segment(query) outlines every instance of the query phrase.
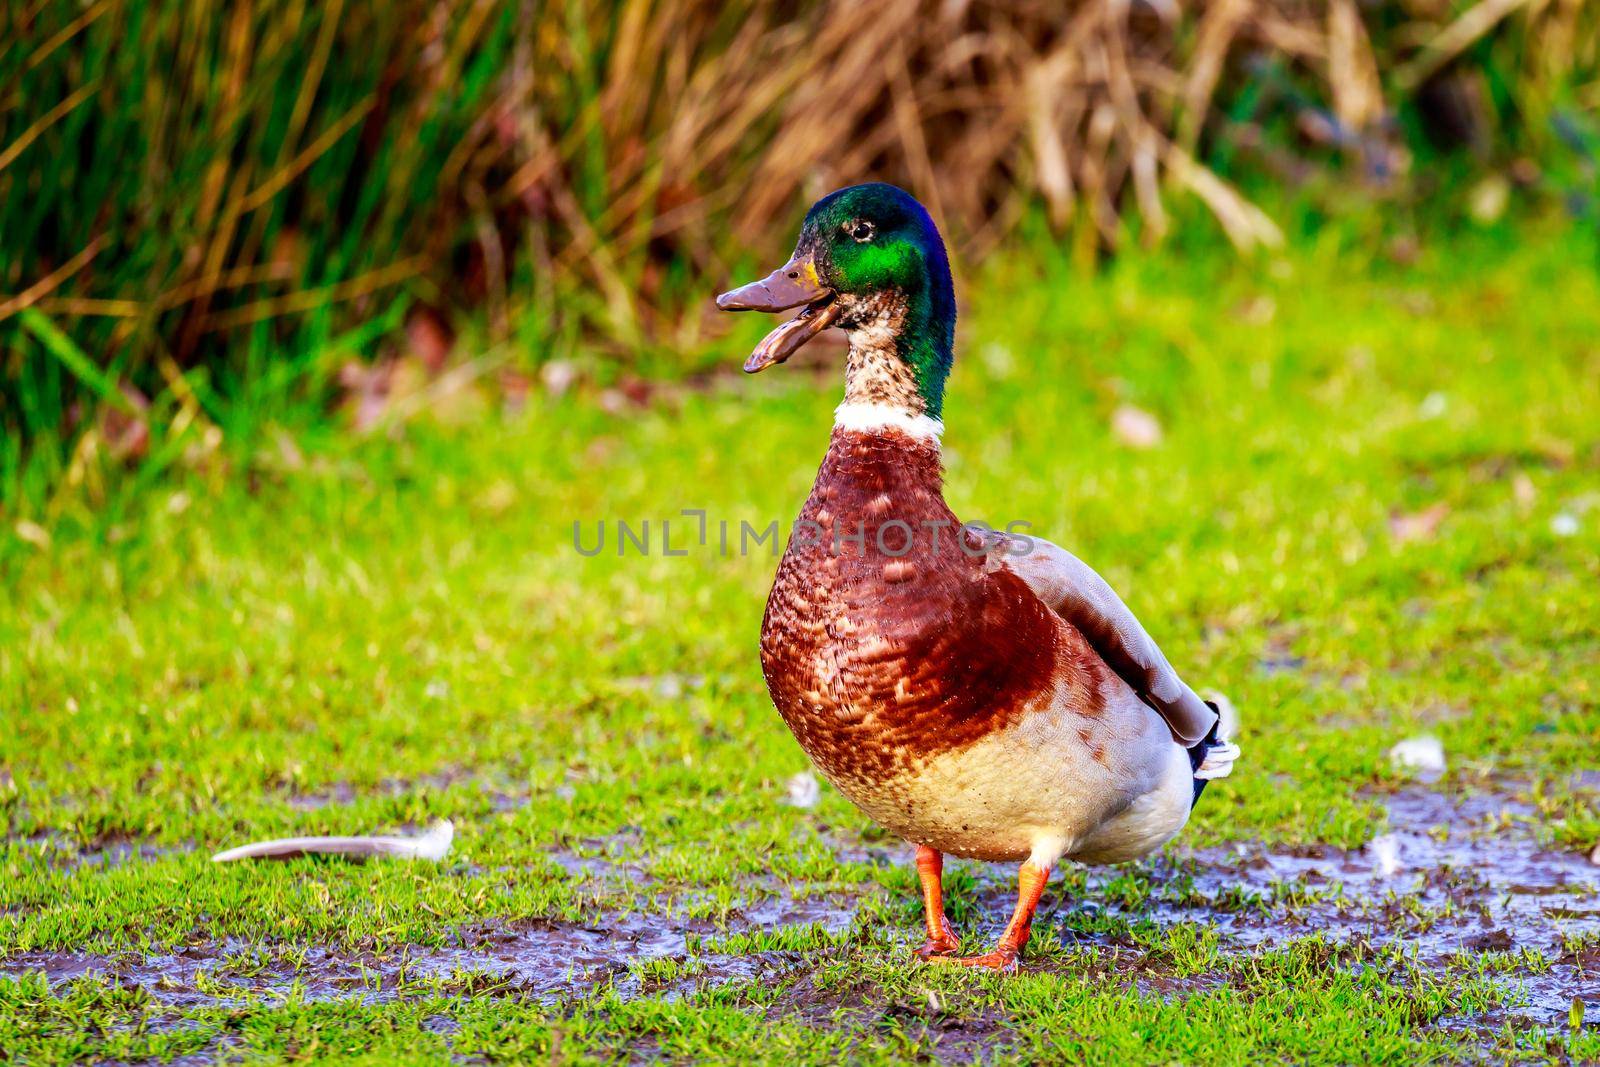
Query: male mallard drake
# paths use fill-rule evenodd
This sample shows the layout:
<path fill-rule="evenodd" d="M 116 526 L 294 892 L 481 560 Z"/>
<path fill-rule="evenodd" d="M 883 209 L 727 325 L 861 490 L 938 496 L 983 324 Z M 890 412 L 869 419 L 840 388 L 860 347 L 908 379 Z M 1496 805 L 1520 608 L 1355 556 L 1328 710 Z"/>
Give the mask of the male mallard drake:
<path fill-rule="evenodd" d="M 940 439 L 944 385 L 952 362 L 955 298 L 945 247 L 925 208 L 898 187 L 874 183 L 839 190 L 810 208 L 792 259 L 768 277 L 717 298 L 725 311 L 804 309 L 764 338 L 744 366 L 751 373 L 782 362 L 822 329 L 838 325 L 849 337 L 845 390 L 825 457 L 775 577 L 761 629 L 761 657 L 772 700 L 806 752 L 828 779 L 869 816 L 916 845 L 928 929 L 923 958 L 953 958 L 959 947 L 941 907 L 942 853 L 992 860 L 1022 860 L 1016 909 L 994 952 L 954 962 L 1012 970 L 1052 867 L 1061 858 L 1109 864 L 1148 855 L 1182 829 L 1206 779 L 1226 775 L 1239 750 L 1218 738 L 1218 714 L 1180 679 L 1132 613 L 1097 573 L 1053 543 L 963 528 L 943 499 Z"/>

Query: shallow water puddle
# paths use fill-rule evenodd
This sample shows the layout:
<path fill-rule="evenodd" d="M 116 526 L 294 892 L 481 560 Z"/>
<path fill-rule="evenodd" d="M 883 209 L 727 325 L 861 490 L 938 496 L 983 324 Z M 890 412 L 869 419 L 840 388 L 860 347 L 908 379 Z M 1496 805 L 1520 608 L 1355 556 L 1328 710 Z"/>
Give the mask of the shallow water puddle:
<path fill-rule="evenodd" d="M 1485 941 L 1508 941 L 1504 947 L 1547 946 L 1562 935 L 1600 932 L 1600 870 L 1579 854 L 1541 848 L 1527 828 L 1533 810 L 1502 798 L 1453 800 L 1441 794 L 1414 792 L 1397 795 L 1389 805 L 1391 830 L 1357 851 L 1320 846 L 1278 851 L 1249 846 L 1191 851 L 1177 865 L 1193 878 L 1197 892 L 1215 901 L 1241 889 L 1279 897 L 1267 916 L 1247 908 L 1215 916 L 1221 930 L 1246 945 L 1281 936 L 1286 926 L 1307 934 L 1320 931 L 1341 940 L 1360 934 L 1376 944 L 1399 940 L 1426 953 L 1502 947 Z M 1306 889 L 1284 900 L 1286 888 Z"/>
<path fill-rule="evenodd" d="M 1574 997 L 1588 999 L 1591 1010 L 1600 1006 L 1600 871 L 1580 854 L 1541 847 L 1532 833 L 1535 809 L 1502 796 L 1453 797 L 1432 791 L 1407 790 L 1388 800 L 1390 830 L 1356 851 L 1322 846 L 1274 850 L 1250 845 L 1179 852 L 1158 880 L 1164 884 L 1152 902 L 1127 916 L 1208 923 L 1222 935 L 1224 949 L 1271 948 L 1289 938 L 1321 935 L 1335 943 L 1363 942 L 1375 948 L 1396 946 L 1421 963 L 1441 963 L 1460 953 L 1538 953 L 1503 968 L 1498 976 L 1520 987 L 1526 1002 L 1517 1013 L 1541 1023 L 1564 1023 Z M 1090 898 L 1106 878 L 1092 877 Z"/>
<path fill-rule="evenodd" d="M 708 943 L 737 930 L 814 926 L 836 935 L 847 929 L 855 913 L 853 902 L 782 896 L 746 906 L 738 919 L 721 928 L 705 920 L 623 913 L 604 916 L 603 923 L 579 924 L 538 919 L 476 926 L 457 932 L 451 945 L 415 946 L 391 953 L 283 946 L 253 946 L 234 940 L 193 945 L 176 952 L 151 955 L 36 951 L 0 960 L 0 977 L 42 972 L 53 986 L 97 976 L 146 989 L 155 1001 L 177 1007 L 210 1005 L 237 1006 L 262 996 L 281 997 L 297 988 L 307 1000 L 352 998 L 375 1001 L 428 993 L 514 993 L 551 1000 L 591 993 L 609 984 L 625 997 L 648 992 L 686 992 L 702 984 L 754 977 L 776 966 L 792 966 L 800 960 L 797 953 L 728 954 L 712 951 L 690 952 L 690 939 Z M 678 963 L 655 974 L 648 965 L 663 959 Z"/>
<path fill-rule="evenodd" d="M 1054 882 L 1045 900 L 1060 896 L 1062 910 L 1103 908 L 1130 918 L 1210 922 L 1233 943 L 1249 946 L 1281 938 L 1287 927 L 1297 936 L 1321 933 L 1340 938 L 1362 935 L 1376 944 L 1414 933 L 1423 947 L 1443 947 L 1440 934 L 1468 926 L 1508 924 L 1514 942 L 1520 933 L 1533 938 L 1594 931 L 1600 916 L 1600 869 L 1578 853 L 1539 846 L 1529 829 L 1534 809 L 1504 796 L 1457 798 L 1420 790 L 1394 795 L 1388 802 L 1390 830 L 1357 850 L 1318 844 L 1272 848 L 1246 843 L 1200 849 L 1179 845 L 1167 854 L 1141 864 L 1155 893 L 1151 899 L 1125 909 L 1116 904 L 1116 886 L 1126 868 L 1090 868 L 1085 890 L 1075 892 Z M 968 864 L 980 870 L 985 900 L 1008 905 L 1014 870 L 1000 864 Z M 1417 917 L 1396 924 L 1396 915 L 1414 911 Z"/>
<path fill-rule="evenodd" d="M 1399 946 L 1420 963 L 1447 962 L 1460 953 L 1500 953 L 1496 976 L 1521 988 L 1525 1001 L 1515 1013 L 1541 1024 L 1560 1024 L 1575 997 L 1589 997 L 1591 1013 L 1600 1009 L 1600 870 L 1580 855 L 1542 848 L 1532 836 L 1533 810 L 1501 796 L 1459 797 L 1413 788 L 1389 798 L 1390 831 L 1363 848 L 1235 846 L 1177 851 L 1144 865 L 1140 891 L 1123 897 L 1125 872 L 1093 870 L 1083 891 L 1054 889 L 1040 926 L 1097 912 L 1158 925 L 1201 924 L 1219 933 L 1221 952 L 1231 957 L 1274 948 L 1292 938 L 1320 935 L 1336 945 Z M 849 930 L 860 902 L 880 890 L 868 883 L 858 890 L 793 893 L 783 886 L 730 912 L 722 923 L 683 916 L 606 911 L 587 924 L 531 920 L 477 924 L 454 933 L 450 943 L 385 953 L 212 942 L 161 955 L 28 952 L 0 960 L 0 976 L 42 971 L 55 986 L 94 974 L 146 989 L 158 1003 L 180 1006 L 234 1004 L 301 991 L 307 999 L 383 999 L 427 993 L 516 994 L 554 1001 L 612 987 L 619 995 L 676 994 L 739 979 L 804 975 L 818 954 L 794 951 L 728 952 L 716 949 L 721 938 L 809 926 L 836 935 Z M 586 857 L 559 848 L 550 854 L 571 878 L 636 880 L 642 872 L 599 842 L 584 842 Z M 995 933 L 1009 911 L 1012 871 L 1000 865 L 977 865 L 983 931 Z M 1222 983 L 1223 973 L 1174 979 L 1131 966 L 1126 979 L 1147 995 L 1184 996 Z M 838 847 L 843 862 L 900 862 L 900 849 L 857 846 Z M 921 935 L 909 925 L 893 932 L 896 945 Z M 1063 942 L 1104 940 L 1063 929 Z M 679 891 L 679 907 L 694 895 Z"/>
<path fill-rule="evenodd" d="M 23 857 L 62 870 L 71 870 L 82 867 L 110 867 L 132 862 L 147 862 L 192 851 L 192 845 L 167 846 L 121 837 L 87 843 L 59 834 L 41 834 L 17 839 Z"/>

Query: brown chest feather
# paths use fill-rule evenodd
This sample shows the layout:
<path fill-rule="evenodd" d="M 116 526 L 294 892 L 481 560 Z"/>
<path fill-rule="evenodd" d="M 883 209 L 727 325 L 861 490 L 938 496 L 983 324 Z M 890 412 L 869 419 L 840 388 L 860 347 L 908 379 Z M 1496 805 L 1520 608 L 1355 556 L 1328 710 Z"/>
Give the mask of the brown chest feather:
<path fill-rule="evenodd" d="M 964 549 L 960 524 L 943 500 L 938 449 L 894 431 L 855 433 L 837 431 L 792 535 L 767 604 L 761 643 L 763 667 L 775 705 L 808 753 L 831 777 L 867 781 L 886 779 L 933 755 L 973 743 L 1051 700 L 1060 680 L 1083 688 L 1079 705 L 1090 714 L 1098 698 L 1097 667 L 1077 637 L 1014 574 L 985 567 L 985 556 Z"/>

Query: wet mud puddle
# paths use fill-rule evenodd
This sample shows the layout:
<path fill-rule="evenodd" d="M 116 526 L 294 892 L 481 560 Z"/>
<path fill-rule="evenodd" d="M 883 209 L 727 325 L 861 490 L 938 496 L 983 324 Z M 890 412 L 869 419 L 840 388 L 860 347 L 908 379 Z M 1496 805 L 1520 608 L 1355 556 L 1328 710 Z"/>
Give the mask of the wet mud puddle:
<path fill-rule="evenodd" d="M 803 954 L 790 952 L 735 953 L 717 950 L 718 941 L 738 931 L 809 927 L 834 935 L 847 930 L 855 914 L 854 902 L 833 897 L 794 897 L 785 893 L 747 905 L 719 924 L 703 919 L 624 912 L 607 914 L 591 922 L 571 923 L 539 918 L 477 924 L 455 931 L 447 944 L 409 947 L 388 953 L 290 945 L 254 945 L 235 939 L 194 944 L 166 954 L 29 951 L 0 960 L 0 978 L 42 972 L 53 987 L 84 978 L 99 978 L 145 989 L 154 1001 L 174 1007 L 240 1006 L 263 997 L 282 997 L 296 990 L 308 1000 L 353 999 L 377 1002 L 411 995 L 518 994 L 549 1001 L 585 995 L 607 987 L 626 998 L 648 993 L 687 993 L 701 987 L 799 966 Z"/>
<path fill-rule="evenodd" d="M 1419 962 L 1447 962 L 1462 953 L 1532 953 L 1496 973 L 1520 991 L 1519 1017 L 1547 1026 L 1564 1020 L 1575 995 L 1600 1015 L 1600 869 L 1579 855 L 1542 847 L 1535 838 L 1532 810 L 1499 796 L 1458 797 L 1412 789 L 1389 798 L 1390 831 L 1358 850 L 1321 846 L 1277 850 L 1251 845 L 1175 851 L 1146 864 L 1150 896 L 1123 908 L 1106 887 L 1120 875 L 1115 869 L 1092 871 L 1084 892 L 1055 892 L 1054 917 L 1083 908 L 1164 925 L 1194 922 L 1217 930 L 1224 953 L 1246 955 L 1297 937 L 1320 935 L 1332 942 L 1402 947 Z M 859 901 L 878 890 L 868 885 L 850 893 L 795 894 L 781 887 L 741 907 L 721 921 L 628 912 L 607 913 L 581 924 L 538 919 L 477 924 L 455 932 L 448 943 L 381 954 L 319 947 L 211 942 L 160 955 L 27 952 L 0 959 L 0 976 L 42 971 L 53 986 L 94 975 L 146 989 L 155 1001 L 176 1007 L 238 1004 L 299 989 L 309 999 L 383 999 L 424 994 L 517 994 L 555 1001 L 610 987 L 622 996 L 687 994 L 706 985 L 804 972 L 816 955 L 798 951 L 725 951 L 718 944 L 735 934 L 808 927 L 836 936 L 851 928 Z M 1013 872 L 996 865 L 982 868 L 978 889 L 985 924 L 1004 921 Z M 556 859 L 575 878 L 633 878 L 637 872 L 599 858 Z M 896 849 L 840 848 L 843 862 L 900 862 Z"/>
<path fill-rule="evenodd" d="M 1535 809 L 1499 795 L 1456 797 L 1424 790 L 1409 790 L 1388 799 L 1390 830 L 1355 851 L 1319 846 L 1275 850 L 1248 845 L 1176 853 L 1169 885 L 1193 886 L 1188 892 L 1163 893 L 1150 911 L 1158 921 L 1204 921 L 1216 927 L 1228 949 L 1252 949 L 1319 934 L 1333 942 L 1399 948 L 1422 964 L 1442 964 L 1462 954 L 1497 953 L 1522 957 L 1497 973 L 1521 991 L 1523 1003 L 1511 1013 L 1542 1024 L 1565 1024 L 1574 997 L 1584 999 L 1591 1014 L 1600 1008 L 1600 868 L 1578 853 L 1544 847 L 1537 841 Z"/>

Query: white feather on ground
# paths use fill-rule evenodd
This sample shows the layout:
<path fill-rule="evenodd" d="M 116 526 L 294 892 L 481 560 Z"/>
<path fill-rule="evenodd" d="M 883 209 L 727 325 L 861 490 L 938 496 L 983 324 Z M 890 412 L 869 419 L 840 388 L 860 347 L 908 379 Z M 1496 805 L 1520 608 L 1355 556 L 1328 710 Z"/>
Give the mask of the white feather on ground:
<path fill-rule="evenodd" d="M 285 859 L 311 854 L 333 855 L 355 859 L 377 856 L 439 861 L 449 852 L 453 838 L 453 822 L 442 820 L 433 825 L 425 834 L 413 837 L 391 836 L 322 836 L 281 838 L 247 844 L 218 853 L 212 857 L 213 862 L 229 862 L 245 859 Z"/>
<path fill-rule="evenodd" d="M 786 783 L 786 802 L 795 808 L 808 809 L 816 805 L 820 796 L 820 787 L 815 777 L 810 771 L 804 771 L 791 776 Z"/>
<path fill-rule="evenodd" d="M 1444 749 L 1438 738 L 1424 735 L 1403 740 L 1389 749 L 1388 756 L 1393 766 L 1399 769 L 1411 771 L 1422 781 L 1432 781 L 1443 775 L 1446 769 L 1446 761 Z"/>
<path fill-rule="evenodd" d="M 1366 850 L 1372 860 L 1375 873 L 1380 878 L 1385 879 L 1392 878 L 1405 869 L 1399 838 L 1393 834 L 1384 834 L 1367 843 Z"/>

